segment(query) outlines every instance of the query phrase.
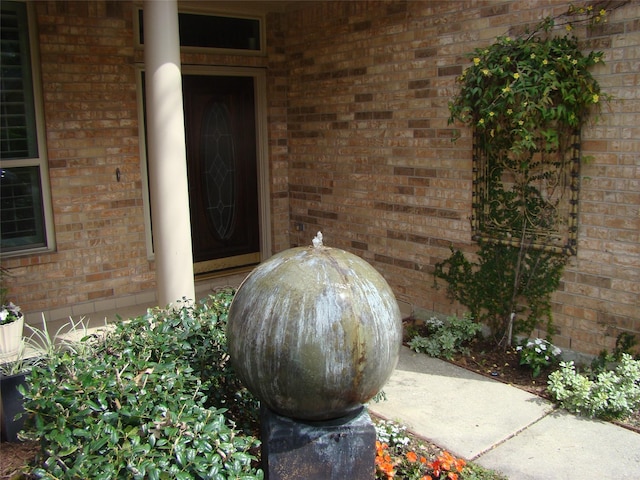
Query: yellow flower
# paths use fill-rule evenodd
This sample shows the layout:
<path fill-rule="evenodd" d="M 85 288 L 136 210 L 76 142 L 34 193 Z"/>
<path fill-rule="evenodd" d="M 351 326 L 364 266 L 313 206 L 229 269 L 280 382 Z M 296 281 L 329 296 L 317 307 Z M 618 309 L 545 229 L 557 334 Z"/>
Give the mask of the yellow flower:
<path fill-rule="evenodd" d="M 481 60 L 479 57 L 475 57 L 473 60 L 473 61 L 475 65 L 479 65 L 479 64 Z"/>
<path fill-rule="evenodd" d="M 493 117 L 495 114 L 492 110 L 489 114 L 490 117 Z"/>
<path fill-rule="evenodd" d="M 591 5 L 587 7 L 587 11 L 590 12 L 593 10 L 593 5 L 592 7 Z"/>
<path fill-rule="evenodd" d="M 601 17 L 602 16 L 606 16 L 607 12 L 606 13 L 606 9 L 601 9 L 599 13 Z"/>
<path fill-rule="evenodd" d="M 573 28 L 571 24 L 567 24 L 566 27 L 565 27 L 568 32 L 572 31 Z"/>
<path fill-rule="evenodd" d="M 530 57 L 531 59 L 535 59 L 536 57 L 535 53 L 531 53 Z"/>
<path fill-rule="evenodd" d="M 513 74 L 513 78 L 517 80 L 517 78 L 518 80 L 520 76 L 519 73 L 517 73 L 517 72 Z"/>
<path fill-rule="evenodd" d="M 505 60 L 505 63 L 509 63 L 510 61 L 510 57 L 508 56 L 506 56 L 504 60 Z"/>
<path fill-rule="evenodd" d="M 599 99 L 599 95 L 597 94 L 593 94 L 592 98 L 592 102 L 594 103 L 598 103 Z"/>
<path fill-rule="evenodd" d="M 523 120 L 519 120 L 518 123 L 519 126 L 521 126 L 525 123 L 524 122 Z"/>
<path fill-rule="evenodd" d="M 508 108 L 506 112 L 509 116 L 510 115 L 513 113 L 513 110 L 509 108 L 509 110 Z"/>
<path fill-rule="evenodd" d="M 507 87 L 502 88 L 502 92 L 505 93 L 507 93 L 511 91 L 510 87 L 509 86 L 505 86 Z"/>
<path fill-rule="evenodd" d="M 578 60 L 574 59 L 573 61 L 572 59 L 572 64 L 575 65 L 578 63 Z"/>
<path fill-rule="evenodd" d="M 480 119 L 478 122 L 479 125 L 484 125 L 485 121 L 484 119 Z"/>
<path fill-rule="evenodd" d="M 490 72 L 489 69 L 486 68 L 482 70 L 482 72 L 485 76 L 489 76 Z"/>
<path fill-rule="evenodd" d="M 542 62 L 543 65 L 547 65 L 548 64 L 548 60 L 546 59 L 545 58 Z"/>

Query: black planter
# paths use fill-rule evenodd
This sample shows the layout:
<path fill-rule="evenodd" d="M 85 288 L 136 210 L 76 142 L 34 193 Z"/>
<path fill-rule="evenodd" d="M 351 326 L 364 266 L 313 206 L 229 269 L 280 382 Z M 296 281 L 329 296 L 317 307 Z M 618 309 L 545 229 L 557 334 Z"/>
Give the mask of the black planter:
<path fill-rule="evenodd" d="M 18 385 L 26 385 L 26 373 L 22 373 L 14 375 L 0 377 L 0 383 L 1 437 L 2 441 L 13 442 L 18 441 L 17 433 L 22 429 L 24 422 L 24 416 L 15 421 L 15 415 L 24 412 L 23 401 L 23 396 L 18 390 Z"/>

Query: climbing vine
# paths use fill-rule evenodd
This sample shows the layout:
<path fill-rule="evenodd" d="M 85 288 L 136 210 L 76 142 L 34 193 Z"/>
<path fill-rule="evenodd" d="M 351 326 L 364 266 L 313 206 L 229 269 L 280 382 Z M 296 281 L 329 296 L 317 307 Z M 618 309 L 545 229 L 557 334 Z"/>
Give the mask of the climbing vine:
<path fill-rule="evenodd" d="M 436 265 L 435 277 L 448 281 L 448 296 L 468 307 L 476 318 L 490 327 L 498 345 L 510 345 L 514 332 L 528 335 L 541 321 L 549 336 L 553 333 L 550 296 L 558 288 L 566 260 L 577 250 L 577 216 L 580 157 L 580 129 L 591 113 L 597 113 L 602 102 L 609 99 L 589 70 L 603 59 L 603 52 L 582 53 L 578 39 L 572 32 L 576 22 L 587 22 L 590 26 L 605 22 L 608 14 L 607 7 L 572 7 L 561 17 L 545 19 L 534 28 L 515 36 L 499 36 L 491 46 L 476 49 L 469 54 L 471 64 L 458 79 L 460 90 L 450 103 L 450 123 L 460 122 L 474 129 L 474 192 L 472 226 L 475 240 L 479 243 L 476 262 L 469 260 L 458 250 L 452 250 L 451 256 Z M 558 34 L 559 26 L 564 26 L 564 33 Z"/>

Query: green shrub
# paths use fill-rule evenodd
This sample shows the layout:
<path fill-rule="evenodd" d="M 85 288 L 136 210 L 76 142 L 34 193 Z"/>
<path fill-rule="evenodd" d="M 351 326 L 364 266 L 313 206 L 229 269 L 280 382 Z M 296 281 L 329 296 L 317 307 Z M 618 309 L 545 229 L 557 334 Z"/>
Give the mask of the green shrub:
<path fill-rule="evenodd" d="M 610 353 L 605 349 L 601 351 L 597 357 L 592 360 L 590 367 L 590 376 L 594 377 L 599 373 L 607 370 L 608 366 L 620 362 L 623 354 L 629 354 L 636 360 L 640 360 L 640 353 L 634 353 L 634 348 L 639 344 L 634 334 L 627 332 L 622 332 L 617 336 L 614 350 Z"/>
<path fill-rule="evenodd" d="M 239 429 L 229 417 L 229 409 L 239 416 L 245 410 L 257 413 L 256 403 L 240 385 L 229 366 L 225 337 L 226 315 L 233 291 L 223 291 L 196 306 L 184 302 L 171 309 L 150 311 L 145 315 L 117 325 L 113 331 L 84 351 L 84 355 L 66 352 L 53 356 L 48 364 L 33 368 L 25 395 L 25 409 L 28 413 L 26 437 L 41 440 L 42 460 L 32 473 L 38 478 L 99 479 L 115 478 L 244 479 L 260 479 L 264 474 L 253 466 L 253 452 L 259 444 L 258 440 Z"/>
<path fill-rule="evenodd" d="M 621 361 L 614 370 L 608 370 L 600 373 L 592 380 L 585 375 L 578 373 L 573 362 L 560 362 L 560 369 L 551 373 L 548 382 L 548 391 L 562 407 L 569 411 L 591 417 L 597 417 L 606 419 L 627 417 L 640 407 L 640 361 L 632 359 L 631 355 L 623 354 Z"/>
<path fill-rule="evenodd" d="M 487 326 L 497 346 L 507 347 L 511 345 L 513 335 L 520 334 L 529 337 L 536 326 L 542 325 L 549 334 L 554 334 L 551 305 L 551 294 L 558 288 L 566 260 L 565 256 L 529 246 L 526 248 L 483 241 L 478 248 L 476 261 L 468 260 L 460 250 L 451 249 L 450 257 L 436 264 L 434 272 L 434 287 L 438 287 L 437 278 L 447 281 L 447 295 L 452 301 L 456 301 L 468 308 L 472 317 L 478 322 Z"/>
<path fill-rule="evenodd" d="M 433 317 L 425 323 L 428 335 L 424 336 L 417 335 L 412 338 L 408 344 L 411 349 L 419 353 L 424 353 L 434 357 L 450 359 L 457 353 L 466 353 L 469 351 L 464 345 L 473 339 L 480 331 L 482 327 L 467 316 L 462 318 L 450 317 L 445 321 Z"/>

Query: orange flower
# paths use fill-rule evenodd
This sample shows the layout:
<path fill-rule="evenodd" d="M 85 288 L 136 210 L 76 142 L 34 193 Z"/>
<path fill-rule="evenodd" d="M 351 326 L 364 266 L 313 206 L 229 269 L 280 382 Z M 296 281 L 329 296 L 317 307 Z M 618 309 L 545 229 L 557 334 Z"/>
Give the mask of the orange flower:
<path fill-rule="evenodd" d="M 395 475 L 394 465 L 391 458 L 391 455 L 387 452 L 388 446 L 387 444 L 376 441 L 376 455 L 375 462 L 377 470 L 385 474 L 388 480 L 393 479 Z"/>
<path fill-rule="evenodd" d="M 437 479 L 440 475 L 441 471 L 441 467 L 439 459 L 437 459 L 427 465 L 433 470 L 433 473 Z"/>
<path fill-rule="evenodd" d="M 415 452 L 411 451 L 408 451 L 406 455 L 407 460 L 411 463 L 415 463 L 418 459 L 417 455 Z"/>
<path fill-rule="evenodd" d="M 466 461 L 463 459 L 456 459 L 455 462 L 456 471 L 461 472 L 462 470 L 466 465 Z"/>
<path fill-rule="evenodd" d="M 445 451 L 442 454 L 439 458 L 440 461 L 442 465 L 442 468 L 447 471 L 451 470 L 451 467 L 453 463 L 454 465 L 455 459 L 450 453 Z"/>

